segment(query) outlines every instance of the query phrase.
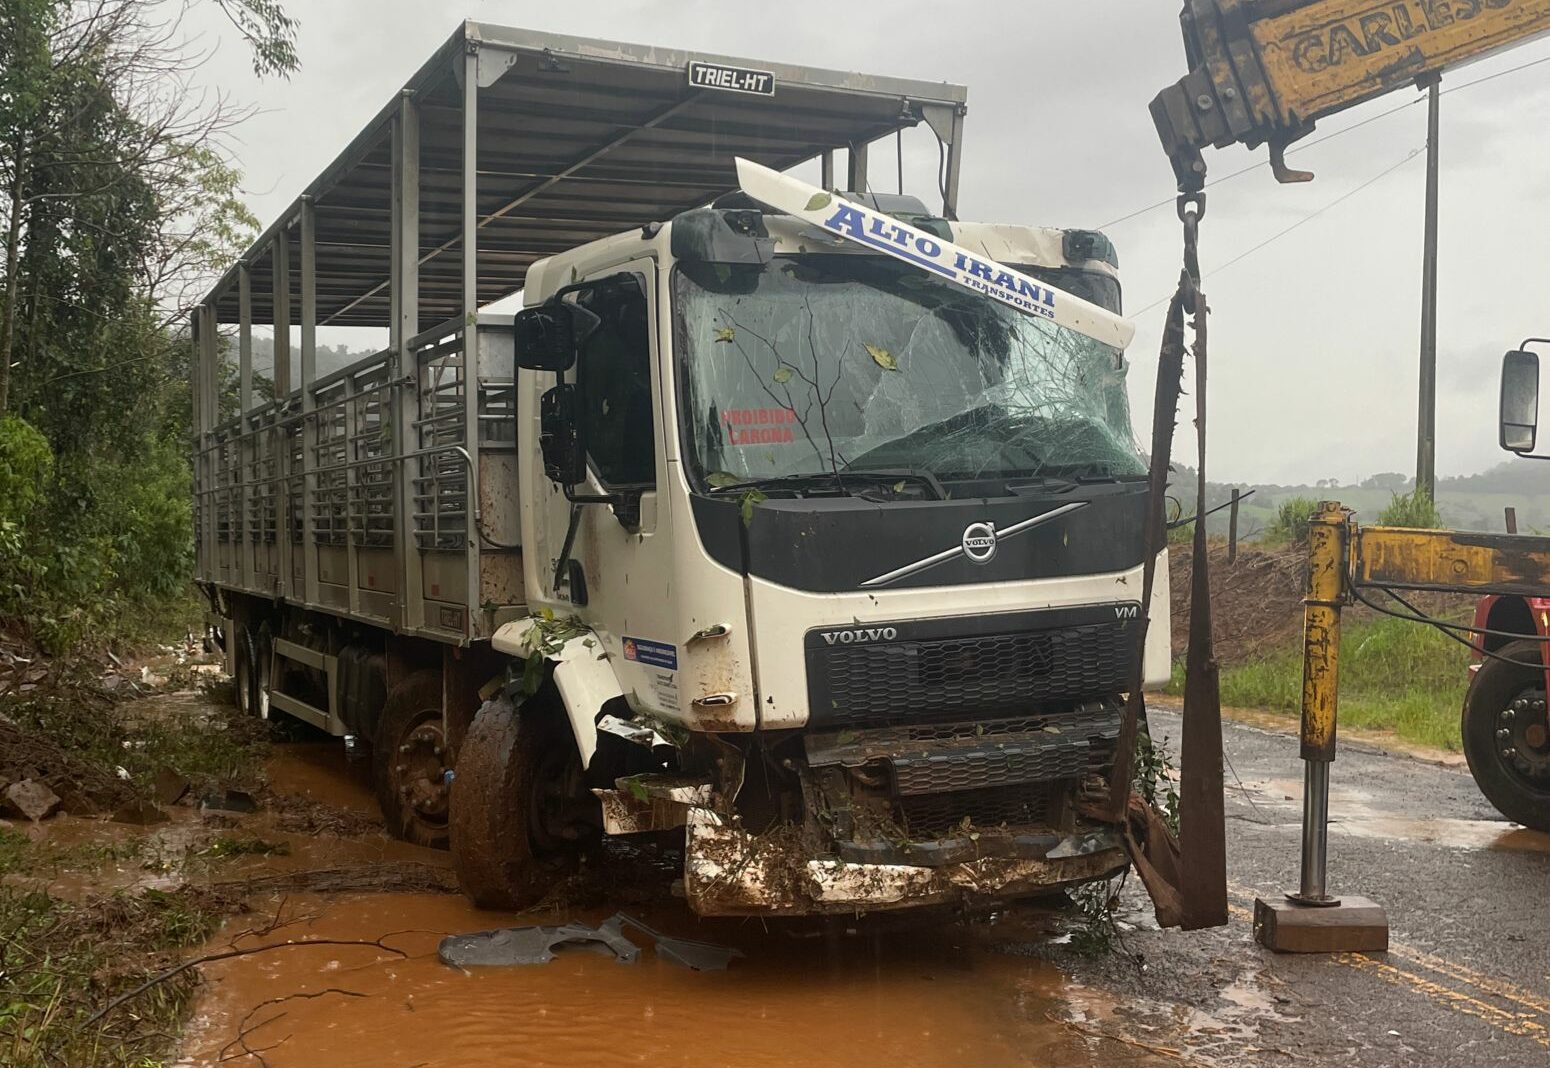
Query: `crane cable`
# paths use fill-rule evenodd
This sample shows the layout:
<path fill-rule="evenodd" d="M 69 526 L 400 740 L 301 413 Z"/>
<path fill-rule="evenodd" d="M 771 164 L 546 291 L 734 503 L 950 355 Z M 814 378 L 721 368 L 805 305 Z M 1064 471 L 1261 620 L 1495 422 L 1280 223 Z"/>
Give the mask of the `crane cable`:
<path fill-rule="evenodd" d="M 1297 229 L 1308 222 L 1330 210 L 1401 168 L 1421 154 L 1424 148 L 1413 148 L 1405 157 L 1288 226 L 1215 268 L 1213 273 L 1218 274 Z M 1138 317 L 1164 303 L 1169 298 L 1161 298 L 1136 311 L 1127 313 L 1132 317 Z"/>
<path fill-rule="evenodd" d="M 1393 590 L 1386 587 L 1377 587 L 1405 608 L 1408 612 L 1400 612 L 1380 604 L 1364 595 L 1359 589 L 1352 589 L 1352 597 L 1366 607 L 1380 614 L 1409 622 L 1427 624 L 1451 640 L 1463 645 L 1476 655 L 1517 667 L 1543 672 L 1546 668 L 1545 662 L 1532 663 L 1500 655 L 1462 636 L 1462 633 L 1510 638 L 1516 640 L 1544 643 L 1550 642 L 1550 637 L 1499 631 L 1450 622 L 1426 614 Z"/>
<path fill-rule="evenodd" d="M 1287 155 L 1311 148 L 1421 103 L 1427 98 L 1422 96 L 1403 103 L 1312 140 L 1292 146 L 1287 150 Z M 1440 88 L 1440 95 L 1467 89 L 1550 61 L 1549 55 L 1467 82 Z M 1174 203 L 1174 198 L 1169 198 L 1132 211 L 1096 228 L 1102 231 Z M 1262 160 L 1207 182 L 1203 188 L 1210 188 L 1258 170 L 1269 165 L 1267 160 Z"/>

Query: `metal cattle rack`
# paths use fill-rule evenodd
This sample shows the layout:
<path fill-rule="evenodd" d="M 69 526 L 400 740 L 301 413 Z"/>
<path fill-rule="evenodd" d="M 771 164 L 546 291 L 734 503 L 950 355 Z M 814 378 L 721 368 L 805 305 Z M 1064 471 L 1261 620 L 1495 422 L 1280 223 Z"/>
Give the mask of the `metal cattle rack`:
<path fill-rule="evenodd" d="M 867 144 L 924 122 L 940 139 L 942 212 L 954 218 L 966 92 L 963 88 L 529 32 L 466 22 L 227 273 L 193 311 L 197 575 L 208 588 L 250 594 L 413 635 L 459 644 L 486 638 L 523 606 L 510 317 L 481 315 L 478 308 L 520 290 L 528 267 L 543 257 L 671 217 L 735 188 L 734 156 L 782 169 L 818 158 L 825 187 L 833 189 L 836 151 L 847 152 L 848 188 L 867 189 Z M 318 326 L 387 326 L 388 348 L 339 371 L 317 375 Z M 275 327 L 273 401 L 254 395 L 254 323 Z M 292 380 L 291 326 L 299 327 L 299 381 Z"/>

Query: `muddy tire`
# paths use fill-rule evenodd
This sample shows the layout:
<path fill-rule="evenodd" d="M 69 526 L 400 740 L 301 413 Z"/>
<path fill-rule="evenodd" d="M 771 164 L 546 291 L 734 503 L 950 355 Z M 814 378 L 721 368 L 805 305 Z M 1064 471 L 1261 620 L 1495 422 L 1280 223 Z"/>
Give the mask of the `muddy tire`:
<path fill-rule="evenodd" d="M 1525 826 L 1550 832 L 1550 731 L 1546 724 L 1544 671 L 1486 657 L 1472 681 L 1465 699 L 1461 726 L 1463 746 L 1470 771 L 1483 794 L 1502 815 Z M 1517 641 L 1496 651 L 1496 655 L 1511 661 L 1537 663 L 1542 653 L 1539 641 Z"/>
<path fill-rule="evenodd" d="M 464 892 L 481 908 L 521 909 L 535 904 L 576 859 L 574 843 L 561 843 L 543 831 L 544 798 L 554 795 L 555 774 L 580 770 L 573 740 L 556 716 L 541 714 L 531 703 L 525 714 L 502 697 L 482 705 L 460 746 L 451 795 L 450 835 L 457 873 Z"/>
<path fill-rule="evenodd" d="M 253 633 L 247 626 L 235 625 L 229 638 L 233 644 L 231 651 L 235 700 L 239 712 L 245 716 L 257 717 L 259 713 L 258 692 L 257 655 Z"/>
<path fill-rule="evenodd" d="M 374 782 L 382 814 L 389 830 L 398 837 L 422 846 L 445 848 L 448 840 L 446 768 L 442 681 L 438 671 L 421 671 L 410 676 L 389 692 L 372 753 Z"/>

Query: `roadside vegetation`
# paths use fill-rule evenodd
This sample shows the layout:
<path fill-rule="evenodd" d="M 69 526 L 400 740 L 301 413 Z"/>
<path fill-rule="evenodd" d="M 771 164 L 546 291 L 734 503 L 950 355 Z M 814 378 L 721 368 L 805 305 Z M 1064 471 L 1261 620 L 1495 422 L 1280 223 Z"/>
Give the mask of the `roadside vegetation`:
<path fill-rule="evenodd" d="M 1311 518 L 1317 511 L 1319 502 L 1310 497 L 1296 496 L 1283 501 L 1279 506 L 1273 521 L 1265 531 L 1263 539 L 1267 545 L 1307 545 Z"/>
<path fill-rule="evenodd" d="M 1383 616 L 1360 605 L 1347 608 L 1343 614 L 1339 684 L 1339 726 L 1392 733 L 1406 742 L 1450 750 L 1460 749 L 1459 718 L 1469 679 L 1470 650 L 1431 626 Z M 1243 546 L 1235 562 L 1228 565 L 1226 545 L 1212 542 L 1213 623 L 1223 706 L 1262 710 L 1287 716 L 1290 723 L 1300 715 L 1302 672 L 1302 606 L 1307 572 L 1306 544 Z M 1182 694 L 1189 611 L 1183 592 L 1190 588 L 1192 552 L 1176 545 L 1170 555 L 1171 585 L 1175 594 L 1171 632 L 1176 662 L 1168 692 Z M 1413 602 L 1427 614 L 1450 622 L 1468 622 L 1474 606 L 1471 598 L 1421 594 Z M 1396 496 L 1386 522 L 1427 521 L 1429 501 Z M 1289 527 L 1302 516 L 1301 508 L 1287 508 Z"/>
<path fill-rule="evenodd" d="M 251 784 L 262 765 L 264 735 L 225 715 L 161 717 L 132 697 L 137 686 L 126 676 L 112 692 L 97 685 L 95 653 L 180 638 L 201 618 L 189 581 L 193 562 L 187 309 L 256 230 L 226 149 L 246 112 L 196 84 L 205 55 L 179 25 L 187 5 L 170 0 L 7 0 L 0 4 L 0 779 L 46 786 L 69 813 L 106 815 L 152 798 L 171 781 L 205 792 Z M 67 898 L 47 891 L 57 873 L 160 863 L 138 836 L 63 844 L 5 827 L 0 830 L 0 1064 L 21 1068 L 102 1065 L 156 1068 L 174 1045 L 195 981 L 188 973 L 154 985 L 127 1010 L 95 1021 L 94 1012 L 206 939 L 240 903 L 239 894 L 194 886 Z M 295 24 L 274 0 L 206 0 L 228 15 L 259 73 L 284 75 L 296 67 Z M 206 845 L 212 862 L 258 848 L 237 840 Z"/>
<path fill-rule="evenodd" d="M 1455 751 L 1460 749 L 1459 718 L 1468 679 L 1469 651 L 1431 627 L 1391 618 L 1367 618 L 1342 625 L 1339 689 L 1339 723 L 1341 727 L 1391 732 L 1406 742 Z M 1221 666 L 1221 698 L 1224 706 L 1261 709 L 1297 718 L 1301 711 L 1302 649 L 1300 638 L 1282 643 L 1251 660 Z M 1183 665 L 1176 665 L 1169 692 L 1183 694 Z"/>
<path fill-rule="evenodd" d="M 20 1066 L 106 1065 L 142 1068 L 158 1065 L 179 1032 L 196 982 L 191 974 L 160 984 L 136 1000 L 133 1010 L 93 1021 L 90 1017 L 108 1001 L 176 963 L 183 951 L 206 940 L 226 916 L 241 908 L 241 893 L 196 884 L 62 898 L 54 889 L 61 875 L 88 889 L 108 870 L 142 872 L 147 878 L 192 870 L 276 848 L 257 838 L 214 832 L 178 840 L 176 847 L 160 844 L 145 831 L 119 824 L 120 833 L 65 842 L 0 826 L 0 1064 Z M 55 791 L 70 814 L 104 816 L 152 804 L 169 780 L 195 797 L 219 795 L 232 788 L 256 789 L 268 741 L 264 724 L 211 704 L 197 714 L 153 700 L 128 702 L 98 686 L 83 664 L 54 672 L 40 690 L 0 700 L 0 779 L 24 776 Z"/>
<path fill-rule="evenodd" d="M 1416 490 L 1405 494 L 1394 493 L 1390 504 L 1379 513 L 1377 525 L 1421 529 L 1435 529 L 1445 526 L 1433 499 L 1423 491 Z"/>
<path fill-rule="evenodd" d="M 240 199 L 240 178 L 225 150 L 247 112 L 200 90 L 193 79 L 206 58 L 179 25 L 186 5 L 158 0 L 9 0 L 0 7 L 0 634 L 51 655 L 141 629 L 147 616 L 178 624 L 187 618 L 192 549 L 189 463 L 190 405 L 187 307 L 246 243 L 257 224 Z M 232 19 L 261 73 L 284 74 L 295 68 L 294 25 L 274 0 L 211 0 Z"/>
<path fill-rule="evenodd" d="M 197 980 L 189 972 L 156 986 L 136 1001 L 135 1010 L 87 1025 L 95 1010 L 108 1000 L 135 987 L 181 952 L 206 940 L 229 912 L 230 902 L 215 893 L 189 888 L 168 892 L 150 890 L 79 903 L 66 902 L 43 893 L 0 888 L 0 965 L 5 977 L 0 986 L 0 1063 L 25 1068 L 66 1065 L 154 1068 L 162 1064 L 172 1037 L 178 1033 Z"/>

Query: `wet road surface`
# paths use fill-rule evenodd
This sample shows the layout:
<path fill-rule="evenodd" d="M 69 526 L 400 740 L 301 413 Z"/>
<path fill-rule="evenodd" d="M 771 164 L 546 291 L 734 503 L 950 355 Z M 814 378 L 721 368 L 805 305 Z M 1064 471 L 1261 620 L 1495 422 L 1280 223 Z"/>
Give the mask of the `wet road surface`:
<path fill-rule="evenodd" d="M 1550 941 L 1545 938 L 1542 897 L 1550 886 L 1550 837 L 1506 823 L 1483 799 L 1466 771 L 1343 742 L 1332 771 L 1329 891 L 1368 896 L 1387 908 L 1392 948 L 1386 955 L 1277 956 L 1254 945 L 1250 930 L 1254 896 L 1276 896 L 1298 884 L 1302 774 L 1294 736 L 1230 723 L 1226 731 L 1228 844 L 1231 925 L 1224 930 L 1190 933 L 1139 930 L 1124 936 L 1126 952 L 1097 962 L 1061 957 L 1059 964 L 1071 977 L 1103 990 L 1122 1011 L 1104 1027 L 1180 1051 L 1188 1062 L 1227 1066 L 1289 1063 L 1383 1068 L 1550 1065 Z M 1253 1005 L 1218 1036 L 1211 1023 L 1247 991 Z M 1153 733 L 1177 740 L 1181 731 L 1176 714 L 1152 711 Z M 1050 948 L 1027 942 L 1014 950 L 1048 958 Z"/>
<path fill-rule="evenodd" d="M 1277 895 L 1297 881 L 1301 781 L 1294 737 L 1234 724 L 1227 731 L 1229 864 L 1233 912 L 1228 929 L 1187 934 L 1148 929 L 1150 912 L 1136 886 L 1125 891 L 1127 930 L 1119 951 L 1099 959 L 1079 956 L 1057 938 L 1064 919 L 1029 908 L 977 925 L 868 927 L 849 933 L 744 921 L 699 921 L 664 892 L 671 866 L 625 866 L 563 910 L 515 915 L 476 911 L 454 894 L 271 895 L 213 939 L 211 950 L 320 939 L 369 943 L 280 949 L 209 964 L 180 1065 L 272 1066 L 557 1065 L 984 1065 L 988 1066 L 1199 1065 L 1550 1066 L 1550 954 L 1538 930 L 1539 896 L 1550 881 L 1550 838 L 1498 820 L 1464 771 L 1345 744 L 1333 772 L 1330 889 L 1370 896 L 1388 908 L 1394 945 L 1386 956 L 1276 957 L 1252 943 L 1249 920 L 1255 894 Z M 722 973 L 697 973 L 657 960 L 648 949 L 634 966 L 572 950 L 545 966 L 458 971 L 438 963 L 435 950 L 442 935 L 515 923 L 596 922 L 621 908 L 673 934 L 736 946 L 747 955 Z M 370 810 L 370 793 L 332 749 L 282 747 L 270 777 L 275 788 L 340 807 Z M 311 839 L 302 863 L 401 848 L 370 837 Z M 1156 735 L 1178 738 L 1178 717 L 1159 710 L 1151 716 Z"/>

